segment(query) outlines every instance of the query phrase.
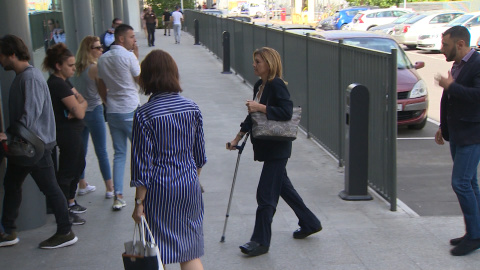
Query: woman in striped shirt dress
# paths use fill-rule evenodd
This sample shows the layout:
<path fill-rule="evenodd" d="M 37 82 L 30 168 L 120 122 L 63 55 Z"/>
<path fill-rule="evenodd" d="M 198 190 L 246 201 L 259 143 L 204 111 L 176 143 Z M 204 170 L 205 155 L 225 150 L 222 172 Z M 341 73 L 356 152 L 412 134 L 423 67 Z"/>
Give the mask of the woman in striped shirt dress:
<path fill-rule="evenodd" d="M 134 118 L 132 139 L 131 178 L 131 185 L 136 187 L 135 209 L 132 216 L 136 222 L 140 222 L 141 216 L 144 215 L 160 248 L 163 264 L 180 263 L 181 269 L 203 269 L 200 258 L 204 253 L 203 226 L 203 203 L 200 185 L 198 179 L 202 167 L 206 162 L 202 116 L 198 107 L 194 102 L 179 95 L 181 91 L 177 65 L 169 54 L 161 50 L 154 50 L 146 56 L 141 65 L 140 84 L 142 91 L 147 95 L 151 95 L 149 102 L 138 108 Z"/>

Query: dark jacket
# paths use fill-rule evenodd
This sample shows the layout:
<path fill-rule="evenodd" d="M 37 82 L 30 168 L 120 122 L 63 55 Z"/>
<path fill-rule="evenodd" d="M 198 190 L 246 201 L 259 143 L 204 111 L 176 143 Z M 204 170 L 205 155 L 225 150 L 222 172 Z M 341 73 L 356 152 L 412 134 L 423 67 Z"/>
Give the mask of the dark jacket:
<path fill-rule="evenodd" d="M 480 56 L 476 51 L 464 65 L 454 83 L 451 84 L 448 90 L 444 90 L 442 95 L 440 112 L 441 128 L 443 138 L 458 145 L 480 144 Z"/>
<path fill-rule="evenodd" d="M 267 113 L 267 120 L 286 121 L 291 119 L 293 112 L 293 103 L 290 99 L 290 95 L 284 82 L 279 78 L 275 78 L 271 81 L 266 83 L 263 93 L 260 100 L 261 104 L 267 105 L 266 109 Z M 260 161 L 265 161 L 279 159 L 285 159 L 291 157 L 292 142 L 288 141 L 280 141 L 262 140 L 256 139 L 251 136 L 251 140 L 254 152 L 254 159 Z M 252 127 L 252 121 L 249 114 L 241 125 L 241 132 L 250 132 Z M 254 87 L 254 93 L 253 97 L 255 97 L 263 80 L 258 80 Z"/>

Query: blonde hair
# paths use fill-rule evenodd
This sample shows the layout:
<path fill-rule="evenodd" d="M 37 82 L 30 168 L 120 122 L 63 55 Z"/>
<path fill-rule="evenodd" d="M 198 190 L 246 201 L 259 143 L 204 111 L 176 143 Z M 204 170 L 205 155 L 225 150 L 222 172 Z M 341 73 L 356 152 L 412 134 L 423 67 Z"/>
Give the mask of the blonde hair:
<path fill-rule="evenodd" d="M 91 51 L 93 50 L 93 46 L 96 41 L 100 42 L 100 41 L 99 37 L 93 36 L 86 36 L 82 41 L 77 52 L 76 57 L 76 64 L 75 62 L 77 76 L 83 72 L 90 64 L 95 64 L 97 63 L 97 59 L 96 59 L 92 56 Z"/>
<path fill-rule="evenodd" d="M 269 73 L 267 77 L 267 81 L 271 81 L 276 77 L 277 77 L 283 80 L 282 67 L 281 59 L 280 55 L 275 49 L 268 47 L 262 47 L 262 48 L 255 50 L 253 54 L 253 56 L 254 60 L 256 55 L 260 56 L 267 64 L 269 68 Z M 284 81 L 286 85 L 288 83 Z"/>

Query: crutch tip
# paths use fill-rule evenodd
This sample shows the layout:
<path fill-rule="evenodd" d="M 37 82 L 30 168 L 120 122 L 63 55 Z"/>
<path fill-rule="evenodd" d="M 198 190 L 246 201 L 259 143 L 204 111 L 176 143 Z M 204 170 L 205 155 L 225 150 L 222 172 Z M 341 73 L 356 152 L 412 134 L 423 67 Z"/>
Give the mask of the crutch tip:
<path fill-rule="evenodd" d="M 220 242 L 223 242 L 221 243 L 225 242 L 225 236 L 222 236 Z"/>

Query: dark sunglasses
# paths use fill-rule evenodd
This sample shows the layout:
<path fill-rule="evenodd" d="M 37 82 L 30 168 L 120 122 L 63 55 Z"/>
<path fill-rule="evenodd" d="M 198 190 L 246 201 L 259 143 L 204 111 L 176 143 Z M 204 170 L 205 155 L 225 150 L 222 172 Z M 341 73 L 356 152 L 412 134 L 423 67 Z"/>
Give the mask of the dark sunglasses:
<path fill-rule="evenodd" d="M 103 47 L 101 46 L 97 46 L 95 47 L 91 47 L 91 49 L 103 50 Z"/>

